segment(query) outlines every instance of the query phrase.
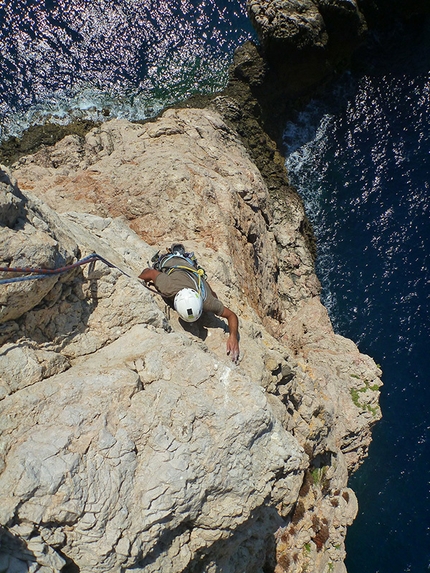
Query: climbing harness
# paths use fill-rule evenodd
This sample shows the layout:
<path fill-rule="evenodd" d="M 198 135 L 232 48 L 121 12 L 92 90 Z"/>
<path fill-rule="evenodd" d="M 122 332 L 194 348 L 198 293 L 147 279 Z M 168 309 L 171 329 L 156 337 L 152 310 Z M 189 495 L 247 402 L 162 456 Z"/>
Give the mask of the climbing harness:
<path fill-rule="evenodd" d="M 175 244 L 168 250 L 171 252 L 161 255 L 157 252 L 152 259 L 153 264 L 153 268 L 169 275 L 176 270 L 184 271 L 189 275 L 202 299 L 206 301 L 207 293 L 203 279 L 206 279 L 206 274 L 204 269 L 198 265 L 197 260 L 194 253 L 186 253 L 182 244 Z M 168 267 L 165 265 L 173 258 L 181 258 L 191 266 L 181 265 L 175 265 Z"/>
<path fill-rule="evenodd" d="M 0 272 L 29 273 L 24 276 L 7 279 L 1 279 L 0 284 L 6 284 L 46 278 L 53 275 L 63 274 L 73 269 L 86 264 L 95 262 L 98 260 L 102 262 L 111 268 L 115 268 L 129 278 L 129 275 L 116 266 L 105 259 L 96 253 L 93 253 L 70 265 L 53 269 L 34 268 L 26 267 L 0 267 Z"/>
<path fill-rule="evenodd" d="M 172 267 L 169 267 L 166 274 L 169 275 L 176 270 L 181 270 L 185 271 L 189 275 L 193 282 L 196 288 L 195 290 L 199 293 L 202 298 L 202 300 L 206 300 L 207 294 L 205 285 L 202 279 L 205 277 L 205 273 L 203 269 L 193 269 L 189 267 L 182 265 L 176 265 Z"/>

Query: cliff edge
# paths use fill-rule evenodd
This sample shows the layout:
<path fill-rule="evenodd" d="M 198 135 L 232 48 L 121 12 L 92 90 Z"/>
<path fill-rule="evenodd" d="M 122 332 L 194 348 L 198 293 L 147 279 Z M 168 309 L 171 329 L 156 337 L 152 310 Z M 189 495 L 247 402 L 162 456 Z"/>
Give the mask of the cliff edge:
<path fill-rule="evenodd" d="M 379 418 L 379 368 L 350 341 L 333 333 L 325 308 L 321 305 L 302 203 L 292 189 L 271 190 L 236 132 L 214 108 L 167 110 L 158 120 L 141 125 L 111 120 L 82 137 L 72 135 L 1 172 L 0 266 L 57 268 L 96 252 L 115 266 L 111 268 L 100 261 L 40 280 L 0 284 L 0 421 L 1 426 L 0 493 L 1 552 L 0 571 L 79 571 L 83 573 L 125 571 L 201 572 L 324 571 L 344 572 L 344 536 L 357 511 L 356 497 L 348 485 L 348 476 L 366 456 L 372 426 Z M 196 254 L 219 298 L 240 317 L 241 362 L 234 366 L 225 354 L 226 323 L 213 316 L 204 316 L 198 323 L 184 326 L 157 295 L 148 291 L 136 277 L 155 252 L 179 240 Z"/>

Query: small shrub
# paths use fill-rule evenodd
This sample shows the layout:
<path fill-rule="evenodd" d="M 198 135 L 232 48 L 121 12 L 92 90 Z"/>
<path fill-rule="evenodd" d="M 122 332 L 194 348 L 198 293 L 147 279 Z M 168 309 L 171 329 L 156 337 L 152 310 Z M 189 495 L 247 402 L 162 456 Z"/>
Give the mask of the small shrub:
<path fill-rule="evenodd" d="M 329 529 L 327 525 L 323 525 L 320 529 L 318 533 L 312 538 L 312 540 L 315 544 L 317 548 L 317 551 L 320 552 L 329 538 Z"/>
<path fill-rule="evenodd" d="M 351 397 L 354 404 L 357 408 L 361 408 L 361 406 L 359 400 L 359 390 L 352 388 L 350 391 Z"/>
<path fill-rule="evenodd" d="M 298 501 L 291 520 L 293 525 L 297 525 L 304 516 L 305 514 L 305 507 L 302 501 Z"/>
<path fill-rule="evenodd" d="M 285 554 L 282 554 L 278 559 L 278 565 L 283 568 L 284 571 L 287 571 L 290 566 L 291 561 L 290 560 L 289 556 Z"/>
<path fill-rule="evenodd" d="M 312 470 L 312 475 L 313 485 L 317 486 L 320 485 L 325 488 L 326 488 L 326 490 L 329 485 L 329 480 L 326 479 L 326 475 L 328 471 L 328 466 L 324 465 L 324 466 L 319 468 L 317 467 Z"/>

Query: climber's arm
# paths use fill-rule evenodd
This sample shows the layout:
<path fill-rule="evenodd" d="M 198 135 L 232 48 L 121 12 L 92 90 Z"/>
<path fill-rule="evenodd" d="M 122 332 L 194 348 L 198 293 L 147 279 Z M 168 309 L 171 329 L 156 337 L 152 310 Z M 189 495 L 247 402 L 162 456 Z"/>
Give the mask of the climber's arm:
<path fill-rule="evenodd" d="M 160 275 L 160 271 L 156 270 L 157 269 L 145 268 L 141 273 L 138 278 L 146 282 L 150 282 L 155 283 L 155 280 L 158 275 Z"/>
<path fill-rule="evenodd" d="M 236 314 L 225 306 L 223 312 L 220 317 L 226 318 L 228 322 L 229 332 L 229 337 L 227 341 L 227 354 L 231 356 L 232 361 L 236 363 L 238 361 L 239 355 L 238 327 L 238 318 Z"/>

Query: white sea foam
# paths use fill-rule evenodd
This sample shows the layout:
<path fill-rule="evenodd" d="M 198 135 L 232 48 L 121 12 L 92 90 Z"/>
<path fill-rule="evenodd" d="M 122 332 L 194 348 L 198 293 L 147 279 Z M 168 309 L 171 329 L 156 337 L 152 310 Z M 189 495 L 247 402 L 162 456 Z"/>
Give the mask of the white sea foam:
<path fill-rule="evenodd" d="M 167 98 L 150 98 L 146 93 L 115 95 L 92 88 L 85 88 L 72 96 L 62 93 L 54 95 L 31 107 L 27 111 L 11 113 L 4 118 L 0 127 L 0 140 L 4 140 L 10 137 L 20 137 L 27 128 L 36 125 L 42 125 L 48 122 L 60 125 L 66 125 L 75 120 L 89 120 L 97 122 L 101 122 L 114 118 L 136 121 L 147 119 L 155 116 L 167 106 L 173 103 Z"/>
<path fill-rule="evenodd" d="M 245 6 L 218 6 L 215 1 L 196 5 L 184 1 L 179 8 L 175 3 L 163 2 L 155 7 L 146 0 L 120 0 L 114 3 L 104 0 L 96 2 L 72 3 L 60 0 L 52 9 L 39 3 L 36 8 L 30 3 L 7 3 L 4 8 L 4 30 L 0 32 L 0 70 L 2 74 L 2 93 L 0 99 L 0 140 L 21 135 L 26 128 L 49 121 L 60 124 L 79 118 L 100 121 L 115 117 L 136 121 L 152 117 L 163 109 L 196 93 L 209 93 L 221 89 L 227 80 L 227 72 L 235 47 L 254 35 L 245 18 Z"/>
<path fill-rule="evenodd" d="M 306 213 L 312 223 L 317 241 L 318 255 L 316 269 L 323 287 L 322 298 L 336 329 L 337 294 L 331 289 L 330 271 L 335 263 L 330 244 L 330 238 L 325 236 L 326 232 L 326 226 L 323 200 L 324 202 L 325 187 L 324 178 L 327 167 L 323 159 L 328 145 L 328 140 L 333 124 L 334 118 L 332 114 L 326 113 L 326 108 L 320 103 L 312 102 L 294 121 L 288 122 L 283 135 L 284 144 L 287 150 L 285 163 L 291 181 L 303 199 Z"/>

